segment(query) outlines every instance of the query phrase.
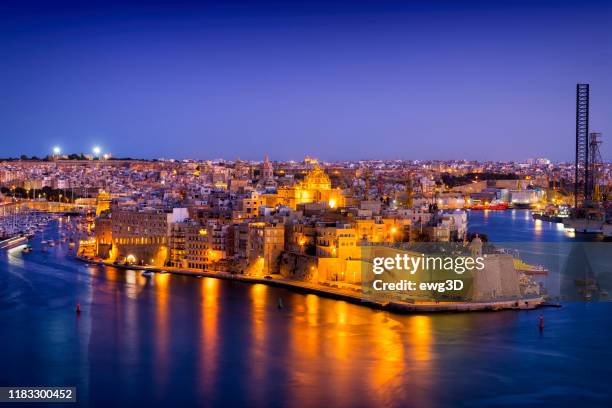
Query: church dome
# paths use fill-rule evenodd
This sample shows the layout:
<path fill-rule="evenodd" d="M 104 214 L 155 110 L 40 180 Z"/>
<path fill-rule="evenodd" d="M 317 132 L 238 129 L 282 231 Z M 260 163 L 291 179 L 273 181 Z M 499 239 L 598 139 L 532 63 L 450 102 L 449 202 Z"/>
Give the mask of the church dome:
<path fill-rule="evenodd" d="M 329 176 L 320 168 L 317 166 L 307 174 L 304 181 L 305 188 L 310 189 L 327 190 L 331 189 L 331 182 Z"/>

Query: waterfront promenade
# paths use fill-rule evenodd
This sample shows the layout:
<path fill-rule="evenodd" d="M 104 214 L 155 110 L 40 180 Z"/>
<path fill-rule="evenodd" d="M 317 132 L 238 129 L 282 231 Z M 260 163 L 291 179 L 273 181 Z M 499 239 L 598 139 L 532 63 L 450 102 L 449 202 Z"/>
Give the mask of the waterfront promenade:
<path fill-rule="evenodd" d="M 417 301 L 413 302 L 397 300 L 382 300 L 376 297 L 362 293 L 362 287 L 358 285 L 352 285 L 344 283 L 328 282 L 327 284 L 306 282 L 286 279 L 279 275 L 268 275 L 270 278 L 240 274 L 233 274 L 225 272 L 211 272 L 199 270 L 170 267 L 159 268 L 159 267 L 127 265 L 119 265 L 103 261 L 94 261 L 79 257 L 81 261 L 126 270 L 135 270 L 159 273 L 163 271 L 174 274 L 213 278 L 282 287 L 297 291 L 349 302 L 377 309 L 401 313 L 463 312 L 486 311 L 494 311 L 512 309 L 517 310 L 534 309 L 545 304 L 545 299 L 541 296 L 535 296 L 518 299 L 508 299 L 484 302 L 451 302 L 447 301 L 431 302 Z"/>

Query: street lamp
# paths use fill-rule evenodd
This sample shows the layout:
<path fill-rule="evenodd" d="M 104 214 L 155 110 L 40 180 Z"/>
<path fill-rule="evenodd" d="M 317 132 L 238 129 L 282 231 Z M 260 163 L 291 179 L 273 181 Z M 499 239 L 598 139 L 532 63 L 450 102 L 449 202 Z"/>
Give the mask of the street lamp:
<path fill-rule="evenodd" d="M 93 148 L 93 152 L 96 157 L 100 155 L 101 151 L 100 147 L 96 146 Z"/>
<path fill-rule="evenodd" d="M 61 152 L 61 151 L 60 147 L 56 146 L 53 149 L 53 151 L 54 155 L 58 156 Z"/>

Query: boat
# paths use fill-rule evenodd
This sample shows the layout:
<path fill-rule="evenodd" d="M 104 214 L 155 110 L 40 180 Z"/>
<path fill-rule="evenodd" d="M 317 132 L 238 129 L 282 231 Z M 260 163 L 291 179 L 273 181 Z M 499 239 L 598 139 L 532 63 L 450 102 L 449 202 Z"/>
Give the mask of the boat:
<path fill-rule="evenodd" d="M 141 275 L 145 277 L 151 277 L 153 274 L 153 272 L 149 270 L 144 270 L 146 271 L 141 272 Z"/>
<path fill-rule="evenodd" d="M 552 214 L 548 214 L 541 212 L 534 212 L 531 217 L 535 220 L 539 220 L 548 222 L 561 223 L 563 222 L 563 217 L 561 217 L 557 215 Z"/>
<path fill-rule="evenodd" d="M 498 200 L 492 200 L 494 201 L 481 203 L 473 204 L 470 208 L 470 209 L 475 210 L 493 210 L 498 211 L 507 210 L 509 205 L 505 202 Z"/>
<path fill-rule="evenodd" d="M 22 236 L 16 236 L 18 237 L 14 237 L 3 240 L 0 241 L 0 249 L 10 249 L 23 244 L 27 242 L 27 238 Z"/>
<path fill-rule="evenodd" d="M 568 218 L 563 220 L 563 224 L 565 228 L 572 229 L 577 233 L 588 234 L 603 234 L 604 220 L 581 218 Z"/>
<path fill-rule="evenodd" d="M 551 204 L 549 204 L 541 211 L 536 211 L 532 212 L 532 218 L 535 220 L 539 220 L 558 223 L 562 223 L 564 219 L 568 218 L 570 215 L 570 210 L 568 206 L 564 205 L 559 206 Z"/>
<path fill-rule="evenodd" d="M 27 246 L 22 249 L 22 253 L 29 253 L 33 251 L 33 248 L 32 247 L 28 245 L 29 246 Z"/>
<path fill-rule="evenodd" d="M 513 258 L 515 269 L 519 272 L 525 273 L 527 275 L 540 275 L 544 276 L 548 275 L 549 271 L 547 268 L 541 265 L 534 265 L 528 264 L 523 261 L 519 258 Z"/>
<path fill-rule="evenodd" d="M 607 225 L 606 212 L 600 208 L 581 208 L 576 210 L 575 210 L 571 217 L 569 217 L 563 220 L 563 224 L 565 228 L 572 229 L 577 233 L 588 234 L 595 234 L 599 235 L 603 234 L 604 225 Z"/>

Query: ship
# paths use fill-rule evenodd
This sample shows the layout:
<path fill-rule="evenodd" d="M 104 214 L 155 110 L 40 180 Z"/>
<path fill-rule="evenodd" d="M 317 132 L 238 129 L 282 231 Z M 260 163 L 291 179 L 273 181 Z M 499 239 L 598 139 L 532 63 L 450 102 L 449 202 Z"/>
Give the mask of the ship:
<path fill-rule="evenodd" d="M 536 211 L 532 212 L 532 218 L 535 220 L 539 220 L 558 223 L 562 223 L 565 219 L 569 217 L 570 213 L 569 207 L 564 205 L 560 206 L 552 205 L 547 205 L 544 210 L 540 211 Z"/>
<path fill-rule="evenodd" d="M 572 229 L 577 233 L 588 234 L 595 234 L 599 235 L 603 233 L 604 226 L 607 224 L 606 219 L 606 214 L 602 209 L 594 208 L 585 208 L 579 210 L 576 214 L 563 220 L 563 224 L 565 228 Z"/>
<path fill-rule="evenodd" d="M 495 211 L 503 210 L 507 210 L 509 205 L 505 202 L 498 200 L 492 200 L 491 202 L 487 202 L 474 204 L 470 207 L 470 209 L 475 210 L 497 210 Z"/>

